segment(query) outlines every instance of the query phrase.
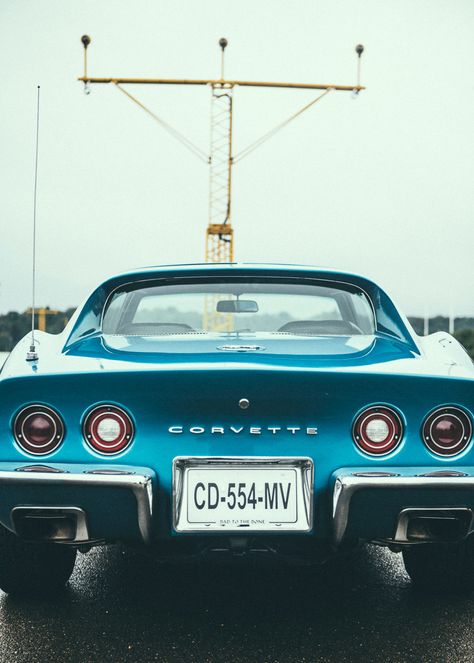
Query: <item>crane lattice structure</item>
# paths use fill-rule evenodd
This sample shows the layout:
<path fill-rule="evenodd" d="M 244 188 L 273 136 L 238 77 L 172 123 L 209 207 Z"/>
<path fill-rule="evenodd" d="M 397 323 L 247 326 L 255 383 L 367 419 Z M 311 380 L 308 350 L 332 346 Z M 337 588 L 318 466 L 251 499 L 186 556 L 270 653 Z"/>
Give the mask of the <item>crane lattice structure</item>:
<path fill-rule="evenodd" d="M 112 77 L 91 77 L 88 73 L 88 48 L 92 39 L 87 35 L 83 35 L 81 39 L 84 49 L 84 74 L 78 80 L 84 83 L 85 94 L 89 94 L 92 84 L 111 84 L 143 110 L 193 154 L 209 166 L 209 206 L 205 256 L 206 262 L 219 263 L 234 262 L 234 233 L 232 225 L 232 171 L 235 164 L 248 155 L 332 91 L 352 92 L 356 95 L 366 88 L 360 85 L 360 72 L 361 56 L 365 48 L 360 43 L 355 49 L 358 57 L 357 64 L 357 85 L 327 85 L 321 84 L 236 80 L 226 79 L 224 75 L 224 55 L 228 42 L 224 37 L 219 40 L 221 51 L 221 74 L 219 79 L 179 79 Z M 236 87 L 279 88 L 286 89 L 315 90 L 319 91 L 319 95 L 282 122 L 260 137 L 238 153 L 233 153 L 233 94 Z M 126 89 L 124 85 L 209 86 L 212 92 L 210 153 L 208 154 L 184 135 L 160 117 Z M 229 316 L 216 312 L 213 302 L 209 302 L 204 317 L 204 329 L 223 330 L 229 329 Z"/>

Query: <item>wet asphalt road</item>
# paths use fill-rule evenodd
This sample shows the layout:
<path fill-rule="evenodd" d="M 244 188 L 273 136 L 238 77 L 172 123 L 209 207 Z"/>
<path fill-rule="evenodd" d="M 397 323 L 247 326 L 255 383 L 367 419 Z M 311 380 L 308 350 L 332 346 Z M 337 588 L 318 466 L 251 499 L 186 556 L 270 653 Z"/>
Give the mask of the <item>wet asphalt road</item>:
<path fill-rule="evenodd" d="M 312 570 L 290 567 L 218 566 L 210 562 L 198 565 L 163 566 L 138 551 L 112 547 L 95 550 L 79 559 L 68 589 L 61 597 L 48 601 L 0 598 L 0 663 L 93 662 L 119 662 L 280 663 L 332 661 L 403 662 L 453 662 L 474 660 L 474 598 L 422 596 L 412 590 L 399 556 L 368 545 L 356 554 L 351 563 L 334 563 Z"/>

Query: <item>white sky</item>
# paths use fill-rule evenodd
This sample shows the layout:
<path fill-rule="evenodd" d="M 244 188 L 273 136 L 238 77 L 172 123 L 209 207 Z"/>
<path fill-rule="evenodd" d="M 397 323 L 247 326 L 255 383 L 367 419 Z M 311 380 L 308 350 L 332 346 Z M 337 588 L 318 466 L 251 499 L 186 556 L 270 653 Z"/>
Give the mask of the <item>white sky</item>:
<path fill-rule="evenodd" d="M 95 86 L 87 98 L 75 78 L 82 74 L 82 33 L 90 33 L 89 66 L 90 75 L 199 77 L 219 75 L 218 37 L 228 37 L 226 71 L 227 77 L 348 84 L 355 83 L 355 43 L 365 44 L 361 81 L 369 88 L 354 101 L 348 93 L 333 93 L 259 150 L 235 166 L 233 219 L 238 260 L 319 264 L 362 272 L 382 284 L 408 314 L 448 313 L 451 305 L 457 315 L 474 315 L 474 186 L 474 0 L 204 0 L 100 0 L 0 0 L 0 56 L 2 85 L 0 95 L 0 311 L 24 309 L 30 304 L 31 236 L 36 85 L 41 83 L 42 107 L 38 209 L 38 303 L 60 308 L 77 304 L 107 275 L 140 265 L 203 261 L 208 198 L 208 169 L 111 86 Z M 316 95 L 310 92 L 237 89 L 235 93 L 235 148 L 237 152 Z M 205 88 L 134 88 L 130 90 L 204 148 L 208 148 L 210 92 Z"/>

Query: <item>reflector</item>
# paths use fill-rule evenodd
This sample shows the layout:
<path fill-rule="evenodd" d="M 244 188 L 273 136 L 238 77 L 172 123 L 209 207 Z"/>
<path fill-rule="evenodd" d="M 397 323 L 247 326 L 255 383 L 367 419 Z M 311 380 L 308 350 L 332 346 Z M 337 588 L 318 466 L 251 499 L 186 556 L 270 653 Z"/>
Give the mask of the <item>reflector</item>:
<path fill-rule="evenodd" d="M 367 424 L 366 429 L 366 434 L 370 441 L 375 443 L 379 443 L 385 441 L 388 437 L 390 433 L 390 429 L 386 422 L 382 419 L 374 418 Z"/>
<path fill-rule="evenodd" d="M 97 426 L 97 433 L 101 440 L 107 442 L 111 442 L 115 441 L 120 437 L 121 433 L 121 429 L 120 422 L 115 419 L 111 417 L 102 418 Z"/>

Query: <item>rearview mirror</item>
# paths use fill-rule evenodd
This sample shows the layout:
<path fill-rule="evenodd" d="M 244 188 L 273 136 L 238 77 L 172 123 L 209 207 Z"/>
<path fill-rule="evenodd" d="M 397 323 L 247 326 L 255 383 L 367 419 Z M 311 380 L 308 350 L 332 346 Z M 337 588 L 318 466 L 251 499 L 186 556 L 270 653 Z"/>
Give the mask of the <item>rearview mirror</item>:
<path fill-rule="evenodd" d="M 216 307 L 216 311 L 222 313 L 255 313 L 259 310 L 257 302 L 252 300 L 243 300 L 239 299 L 237 300 L 222 300 L 218 301 Z"/>

